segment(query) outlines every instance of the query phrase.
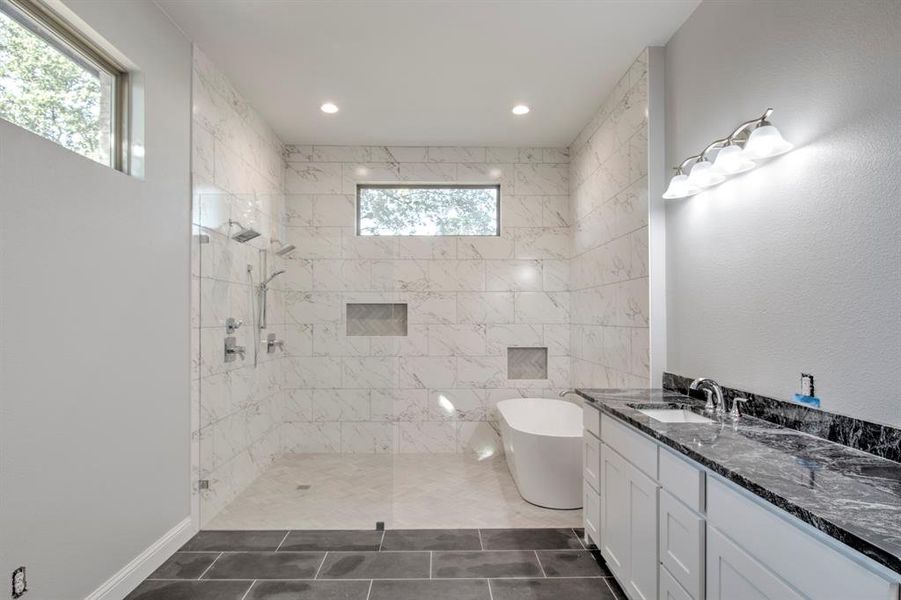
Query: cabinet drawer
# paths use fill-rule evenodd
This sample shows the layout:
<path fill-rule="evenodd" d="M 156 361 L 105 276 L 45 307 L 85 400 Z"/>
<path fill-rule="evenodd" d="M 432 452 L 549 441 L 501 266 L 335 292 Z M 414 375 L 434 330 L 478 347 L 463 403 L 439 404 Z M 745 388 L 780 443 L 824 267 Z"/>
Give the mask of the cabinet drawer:
<path fill-rule="evenodd" d="M 661 490 L 659 501 L 659 543 L 660 561 L 667 570 L 695 600 L 703 600 L 705 529 L 704 519 L 690 510 L 666 490 Z"/>
<path fill-rule="evenodd" d="M 600 548 L 600 498 L 598 492 L 593 489 L 587 481 L 583 481 L 583 519 L 585 531 L 592 543 Z"/>
<path fill-rule="evenodd" d="M 698 600 L 692 598 L 679 584 L 667 570 L 661 564 L 660 571 L 660 583 L 659 600 Z"/>
<path fill-rule="evenodd" d="M 601 428 L 600 424 L 601 414 L 598 409 L 586 403 L 587 404 L 583 404 L 583 428 L 587 431 L 591 432 L 594 436 L 600 438 L 601 434 Z"/>
<path fill-rule="evenodd" d="M 705 473 L 698 467 L 662 447 L 659 452 L 659 479 L 661 486 L 696 512 L 703 512 L 705 508 Z"/>
<path fill-rule="evenodd" d="M 586 432 L 583 437 L 583 475 L 585 480 L 593 487 L 596 492 L 600 492 L 600 441 L 591 434 Z"/>
<path fill-rule="evenodd" d="M 657 444 L 646 438 L 630 427 L 605 414 L 601 414 L 601 440 L 653 479 L 657 481 Z"/>
<path fill-rule="evenodd" d="M 775 507 L 762 505 L 717 479 L 709 478 L 707 484 L 707 506 L 708 522 L 722 532 L 755 559 L 805 596 L 819 600 L 884 600 L 897 592 L 896 578 L 891 580 L 877 572 L 877 564 L 872 570 L 862 565 L 870 560 L 849 548 L 840 552 L 830 541 L 816 537 L 815 533 L 802 530 L 803 523 Z"/>
<path fill-rule="evenodd" d="M 714 528 L 708 528 L 707 549 L 707 579 L 706 588 L 707 600 L 805 600 L 784 582 L 724 536 Z M 852 596 L 844 600 L 857 597 Z"/>

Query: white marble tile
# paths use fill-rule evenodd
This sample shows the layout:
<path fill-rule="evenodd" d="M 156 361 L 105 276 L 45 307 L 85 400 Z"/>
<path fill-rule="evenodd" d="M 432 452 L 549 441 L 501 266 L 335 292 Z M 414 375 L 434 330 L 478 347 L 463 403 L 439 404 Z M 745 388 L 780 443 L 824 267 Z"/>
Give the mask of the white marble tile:
<path fill-rule="evenodd" d="M 480 291 L 485 290 L 485 261 L 473 260 L 434 260 L 428 262 L 428 289 L 441 292 L 454 291 Z"/>
<path fill-rule="evenodd" d="M 447 163 L 481 163 L 485 162 L 486 156 L 486 151 L 484 147 L 428 147 L 428 158 L 429 162 Z"/>
<path fill-rule="evenodd" d="M 344 180 L 342 174 L 342 163 L 289 163 L 286 170 L 285 179 L 286 192 L 290 194 L 339 194 L 343 193 Z"/>
<path fill-rule="evenodd" d="M 506 381 L 506 356 L 457 356 L 456 361 L 457 372 L 456 377 L 457 385 L 463 387 L 502 387 Z"/>
<path fill-rule="evenodd" d="M 397 177 L 402 181 L 415 183 L 454 182 L 458 180 L 457 171 L 457 165 L 448 163 L 400 163 Z"/>
<path fill-rule="evenodd" d="M 356 226 L 356 203 L 354 195 L 340 194 L 322 194 L 312 196 L 312 226 L 330 226 L 351 228 Z"/>
<path fill-rule="evenodd" d="M 421 422 L 429 419 L 428 389 L 404 389 L 390 388 L 388 389 L 372 389 L 371 394 L 371 417 L 374 421 L 405 422 Z"/>
<path fill-rule="evenodd" d="M 470 389 L 443 389 L 439 390 L 430 390 L 428 405 L 429 420 L 442 421 L 481 421 L 486 419 L 485 399 L 478 390 Z"/>
<path fill-rule="evenodd" d="M 520 324 L 492 325 L 487 326 L 487 353 L 491 355 L 506 356 L 507 347 L 522 346 L 541 346 L 544 342 L 544 325 L 522 323 Z"/>
<path fill-rule="evenodd" d="M 399 362 L 399 385 L 403 388 L 449 388 L 455 386 L 456 374 L 456 363 L 454 357 L 442 357 L 428 356 L 426 357 L 400 357 Z"/>
<path fill-rule="evenodd" d="M 568 228 L 525 228 L 516 230 L 515 253 L 516 258 L 523 259 L 568 259 L 570 254 L 570 237 Z"/>
<path fill-rule="evenodd" d="M 396 447 L 395 438 L 395 428 L 391 423 L 373 422 L 341 422 L 341 452 L 347 454 L 378 454 L 393 453 Z"/>
<path fill-rule="evenodd" d="M 452 422 L 400 422 L 396 424 L 398 449 L 400 453 L 456 453 L 456 425 Z"/>
<path fill-rule="evenodd" d="M 443 325 L 432 324 L 428 327 L 429 349 L 429 355 L 436 356 L 482 355 L 486 353 L 487 333 L 486 325 L 480 324 Z"/>
<path fill-rule="evenodd" d="M 429 273 L 431 261 L 419 260 L 379 260 L 372 263 L 372 288 L 377 290 L 404 291 L 425 291 L 431 288 Z"/>
<path fill-rule="evenodd" d="M 457 298 L 457 319 L 459 323 L 494 323 L 501 324 L 514 322 L 514 292 L 489 292 L 487 293 L 458 293 Z"/>
<path fill-rule="evenodd" d="M 457 323 L 457 295 L 450 293 L 429 292 L 423 293 L 406 294 L 404 298 L 408 303 L 408 323 Z"/>
<path fill-rule="evenodd" d="M 489 259 L 509 259 L 514 257 L 514 239 L 512 234 L 508 231 L 500 236 L 486 236 L 482 237 L 466 236 L 456 238 L 457 258 L 466 260 Z"/>
<path fill-rule="evenodd" d="M 286 451 L 297 453 L 339 453 L 341 449 L 341 438 L 340 423 L 332 422 L 325 423 L 289 423 L 285 424 L 284 438 Z"/>
<path fill-rule="evenodd" d="M 400 379 L 400 358 L 387 356 L 389 357 L 347 357 L 342 359 L 343 367 L 342 385 L 346 387 L 359 388 L 389 388 L 398 386 Z"/>
<path fill-rule="evenodd" d="M 312 420 L 329 422 L 338 421 L 366 421 L 370 419 L 370 393 L 368 389 L 315 389 L 312 395 Z"/>
<path fill-rule="evenodd" d="M 515 299 L 516 323 L 564 323 L 569 322 L 570 312 L 570 295 L 564 292 L 516 292 Z"/>
<path fill-rule="evenodd" d="M 568 194 L 568 164 L 516 164 L 516 187 L 517 195 L 563 195 Z"/>
<path fill-rule="evenodd" d="M 348 291 L 372 288 L 372 280 L 373 262 L 366 260 L 317 260 L 312 262 L 313 290 L 318 291 Z"/>
<path fill-rule="evenodd" d="M 487 277 L 486 285 L 488 291 L 538 291 L 542 289 L 542 262 L 537 260 L 492 260 L 486 261 Z"/>

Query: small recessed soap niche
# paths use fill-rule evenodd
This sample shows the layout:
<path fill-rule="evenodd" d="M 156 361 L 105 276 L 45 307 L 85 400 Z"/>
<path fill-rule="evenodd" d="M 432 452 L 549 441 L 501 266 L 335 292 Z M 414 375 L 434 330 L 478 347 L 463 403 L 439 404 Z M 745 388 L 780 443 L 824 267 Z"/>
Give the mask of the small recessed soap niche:
<path fill-rule="evenodd" d="M 507 347 L 507 372 L 509 380 L 540 380 L 548 378 L 548 351 L 546 347 Z"/>
<path fill-rule="evenodd" d="M 408 336 L 408 306 L 404 303 L 347 303 L 346 308 L 346 335 L 354 337 L 377 336 Z"/>

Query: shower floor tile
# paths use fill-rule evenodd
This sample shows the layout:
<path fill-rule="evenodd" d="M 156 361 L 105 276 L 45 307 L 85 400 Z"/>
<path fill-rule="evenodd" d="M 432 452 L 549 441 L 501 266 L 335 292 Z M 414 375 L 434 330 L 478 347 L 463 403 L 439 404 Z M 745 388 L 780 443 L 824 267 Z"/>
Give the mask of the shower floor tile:
<path fill-rule="evenodd" d="M 519 536 L 499 529 L 350 531 L 258 531 L 200 532 L 184 546 L 190 548 L 263 546 L 265 551 L 178 551 L 146 581 L 136 588 L 125 600 L 389 600 L 620 600 L 625 598 L 594 547 L 584 548 L 576 529 L 524 529 Z M 499 545 L 568 545 L 574 540 L 578 549 L 437 550 L 413 548 L 481 545 L 486 538 Z M 370 545 L 377 539 L 376 549 L 365 551 L 295 551 L 284 548 L 293 539 L 301 548 Z M 277 533 L 280 539 L 276 552 L 269 548 Z"/>
<path fill-rule="evenodd" d="M 521 498 L 502 455 L 483 460 L 464 454 L 355 455 L 349 454 L 290 454 L 279 459 L 215 516 L 204 515 L 204 529 L 247 529 L 308 530 L 375 529 L 376 522 L 382 521 L 388 529 L 569 528 L 582 526 L 582 510 L 552 510 L 530 504 Z M 564 546 L 542 546 L 547 549 L 572 547 Z M 517 547 L 509 549 L 537 549 Z"/>

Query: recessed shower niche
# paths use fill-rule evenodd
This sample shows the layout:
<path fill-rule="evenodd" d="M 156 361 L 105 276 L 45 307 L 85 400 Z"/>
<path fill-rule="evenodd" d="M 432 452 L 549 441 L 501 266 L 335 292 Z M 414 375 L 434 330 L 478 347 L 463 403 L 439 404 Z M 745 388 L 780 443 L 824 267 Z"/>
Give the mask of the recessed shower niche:
<path fill-rule="evenodd" d="M 407 303 L 348 303 L 346 307 L 346 336 L 407 336 Z"/>

